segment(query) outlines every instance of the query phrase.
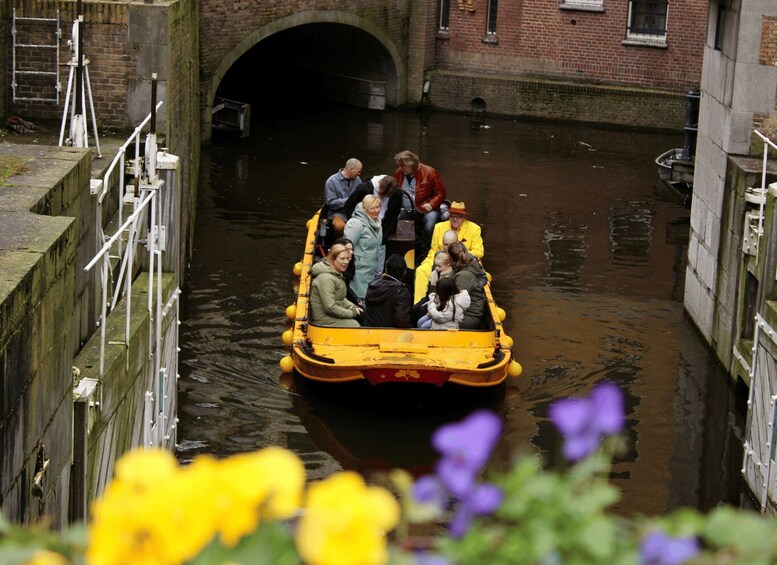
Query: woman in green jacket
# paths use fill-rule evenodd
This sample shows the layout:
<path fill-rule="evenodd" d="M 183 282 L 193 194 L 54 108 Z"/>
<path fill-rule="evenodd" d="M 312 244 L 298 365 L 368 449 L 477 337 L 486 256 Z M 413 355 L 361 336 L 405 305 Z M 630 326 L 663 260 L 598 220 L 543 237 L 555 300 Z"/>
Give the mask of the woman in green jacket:
<path fill-rule="evenodd" d="M 311 270 L 311 275 L 313 279 L 311 287 L 310 306 L 311 323 L 322 326 L 337 327 L 360 327 L 356 319 L 362 312 L 361 308 L 346 299 L 347 288 L 343 273 L 348 267 L 350 260 L 350 254 L 345 245 L 336 244 L 331 247 L 325 260 L 314 265 Z"/>

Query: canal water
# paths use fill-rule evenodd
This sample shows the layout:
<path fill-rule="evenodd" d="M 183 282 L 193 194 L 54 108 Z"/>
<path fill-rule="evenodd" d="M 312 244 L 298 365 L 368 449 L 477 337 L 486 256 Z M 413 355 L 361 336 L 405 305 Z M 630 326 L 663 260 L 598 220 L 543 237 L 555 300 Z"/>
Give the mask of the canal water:
<path fill-rule="evenodd" d="M 418 474 L 430 469 L 437 457 L 428 444 L 430 435 L 439 424 L 461 418 L 475 408 L 488 407 L 500 413 L 506 426 L 499 450 L 504 458 L 537 453 L 551 465 L 559 462 L 560 441 L 546 414 L 553 399 L 585 394 L 603 378 L 619 384 L 626 393 L 628 452 L 619 455 L 611 476 L 623 493 L 619 509 L 651 515 L 684 505 L 706 509 L 721 503 L 740 503 L 742 403 L 683 311 L 682 298 L 690 210 L 656 191 L 655 155 L 682 143 L 682 132 L 672 135 L 437 113 L 377 112 L 311 104 L 306 110 L 281 108 L 260 118 L 255 107 L 250 138 L 215 137 L 213 145 L 203 149 L 194 249 L 184 296 L 181 327 L 179 457 L 183 462 L 202 452 L 219 456 L 275 445 L 287 447 L 302 457 L 312 479 L 345 468 L 367 473 L 401 466 Z M 306 221 L 321 203 L 324 180 L 353 155 L 363 160 L 365 177 L 393 171 L 393 154 L 407 147 L 440 172 L 451 200 L 464 201 L 472 219 L 483 227 L 486 269 L 493 275 L 493 295 L 507 313 L 505 324 L 525 373 L 494 393 L 418 390 L 414 388 L 320 387 L 281 373 L 278 362 L 285 353 L 280 334 L 289 326 L 283 310 L 294 301 L 292 266 L 301 259 Z"/>

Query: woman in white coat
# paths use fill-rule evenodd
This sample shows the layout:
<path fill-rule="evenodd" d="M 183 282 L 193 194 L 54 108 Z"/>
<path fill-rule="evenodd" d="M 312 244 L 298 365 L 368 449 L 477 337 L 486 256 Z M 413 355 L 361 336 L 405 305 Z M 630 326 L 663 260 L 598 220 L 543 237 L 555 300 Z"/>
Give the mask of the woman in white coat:
<path fill-rule="evenodd" d="M 466 311 L 470 304 L 470 298 L 467 290 L 458 291 L 454 279 L 450 277 L 443 277 L 437 283 L 436 292 L 430 293 L 427 308 L 428 315 L 431 319 L 431 330 L 458 329 Z"/>

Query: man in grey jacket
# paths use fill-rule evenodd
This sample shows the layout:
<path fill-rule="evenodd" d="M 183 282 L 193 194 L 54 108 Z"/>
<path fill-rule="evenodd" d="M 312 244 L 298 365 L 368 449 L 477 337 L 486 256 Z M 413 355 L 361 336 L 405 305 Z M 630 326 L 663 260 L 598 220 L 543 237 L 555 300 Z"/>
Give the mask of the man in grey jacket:
<path fill-rule="evenodd" d="M 347 218 L 345 210 L 345 205 L 353 189 L 362 183 L 360 176 L 363 168 L 361 161 L 355 158 L 349 158 L 344 167 L 327 179 L 324 190 L 325 204 L 328 210 L 327 218 L 331 221 L 335 237 L 342 236 Z"/>

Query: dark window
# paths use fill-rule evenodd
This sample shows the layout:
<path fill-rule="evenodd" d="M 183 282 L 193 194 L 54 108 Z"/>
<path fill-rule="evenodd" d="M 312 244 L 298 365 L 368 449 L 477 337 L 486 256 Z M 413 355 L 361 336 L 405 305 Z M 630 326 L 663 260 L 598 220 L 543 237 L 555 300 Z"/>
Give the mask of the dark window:
<path fill-rule="evenodd" d="M 440 0 L 440 10 L 439 29 L 444 30 L 449 30 L 450 8 L 450 0 Z"/>
<path fill-rule="evenodd" d="M 724 42 L 724 36 L 726 13 L 726 9 L 724 5 L 720 4 L 718 6 L 716 28 L 714 46 L 714 50 L 722 50 L 723 40 Z"/>
<path fill-rule="evenodd" d="M 629 34 L 647 35 L 664 37 L 666 33 L 667 9 L 668 0 L 630 0 Z"/>
<path fill-rule="evenodd" d="M 754 336 L 756 308 L 756 304 L 758 289 L 758 279 L 752 273 L 747 272 L 745 284 L 743 311 L 741 334 L 741 338 L 747 340 L 752 340 Z"/>
<path fill-rule="evenodd" d="M 487 28 L 486 30 L 487 34 L 496 34 L 497 28 L 497 11 L 498 0 L 488 0 L 487 24 Z"/>

